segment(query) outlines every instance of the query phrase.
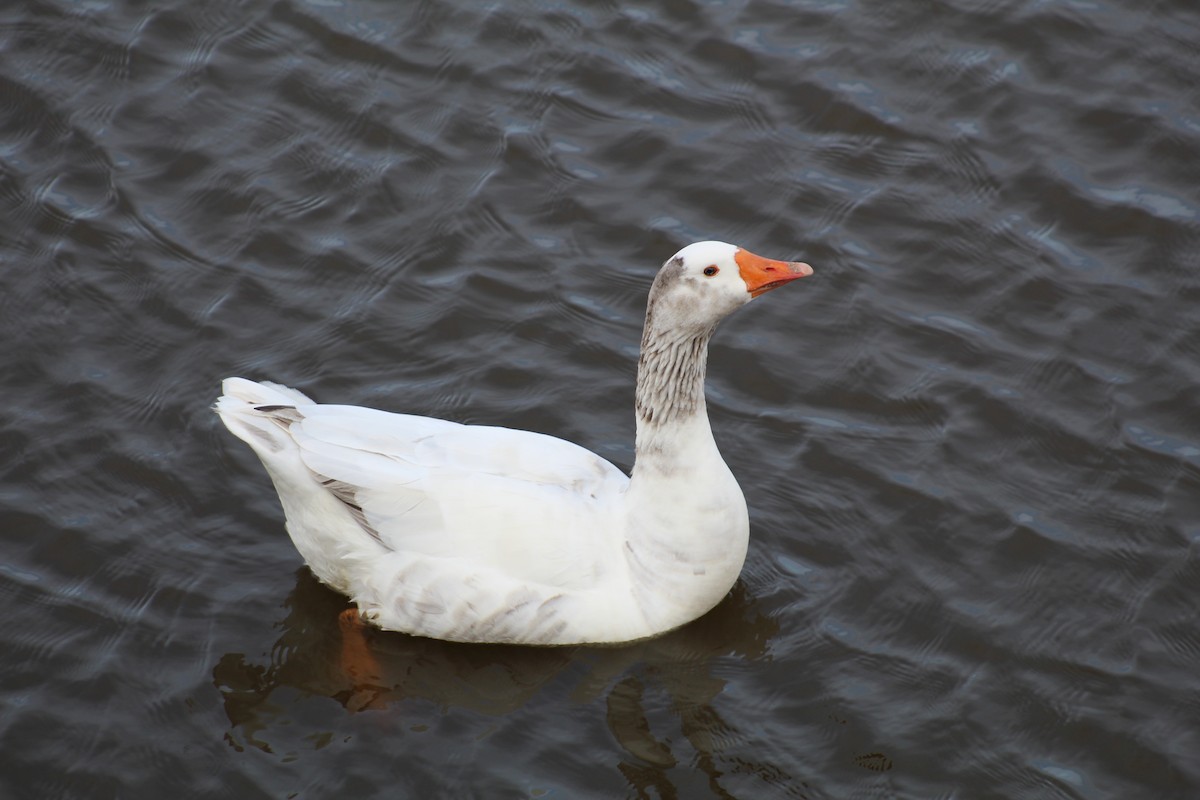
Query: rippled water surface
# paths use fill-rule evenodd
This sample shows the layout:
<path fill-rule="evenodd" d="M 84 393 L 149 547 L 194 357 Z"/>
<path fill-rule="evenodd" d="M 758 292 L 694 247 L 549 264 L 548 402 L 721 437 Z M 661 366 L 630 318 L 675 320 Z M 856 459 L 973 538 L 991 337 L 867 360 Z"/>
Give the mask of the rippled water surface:
<path fill-rule="evenodd" d="M 1196 798 L 1200 788 L 1200 5 L 1176 2 L 600 2 L 29 2 L 0 9 L 0 622 L 0 796 L 18 798 L 143 797 Z M 752 544 L 741 582 L 716 611 L 674 634 L 628 647 L 550 649 L 453 645 L 384 632 L 357 639 L 338 627 L 345 601 L 312 579 L 287 538 L 275 493 L 254 455 L 221 427 L 209 408 L 225 375 L 277 379 L 324 400 L 533 429 L 577 441 L 627 469 L 632 459 L 634 372 L 646 291 L 657 266 L 684 243 L 713 237 L 815 266 L 815 276 L 743 309 L 716 333 L 709 366 L 710 409 L 717 439 L 751 506 Z M 379 674 L 353 679 L 354 660 L 370 655 Z"/>

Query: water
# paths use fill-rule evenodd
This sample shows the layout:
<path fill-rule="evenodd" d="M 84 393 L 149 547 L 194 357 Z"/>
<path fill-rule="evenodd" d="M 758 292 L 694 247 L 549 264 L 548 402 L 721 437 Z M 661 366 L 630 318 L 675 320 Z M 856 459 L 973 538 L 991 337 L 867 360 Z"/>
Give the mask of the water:
<path fill-rule="evenodd" d="M 1191 2 L 641 2 L 636 3 L 296 2 L 121 4 L 33 0 L 0 10 L 0 370 L 0 543 L 0 795 L 17 798 L 137 797 L 1188 798 L 1200 796 L 1200 310 L 1199 9 Z M 815 266 L 815 276 L 740 311 L 714 337 L 708 393 L 717 438 L 751 505 L 752 547 L 740 585 L 714 613 L 664 638 L 619 649 L 458 646 L 382 632 L 345 650 L 337 619 L 345 600 L 316 584 L 290 546 L 267 475 L 208 409 L 227 374 L 283 381 L 325 400 L 533 429 L 575 440 L 627 469 L 632 458 L 634 365 L 646 290 L 657 265 L 686 242 L 712 237 Z M 379 673 L 356 683 L 346 670 L 364 649 Z"/>

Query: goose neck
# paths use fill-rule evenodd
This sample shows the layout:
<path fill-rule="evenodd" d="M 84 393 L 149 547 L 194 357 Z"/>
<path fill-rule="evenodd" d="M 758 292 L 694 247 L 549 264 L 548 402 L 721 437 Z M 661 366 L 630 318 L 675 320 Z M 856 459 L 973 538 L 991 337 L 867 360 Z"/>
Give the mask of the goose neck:
<path fill-rule="evenodd" d="M 712 444 L 704 393 L 708 343 L 713 331 L 712 327 L 680 335 L 660 332 L 648 324 L 643 338 L 638 370 L 636 397 L 637 434 L 635 463 L 646 458 L 661 459 L 680 459 L 694 457 L 695 453 L 687 452 L 698 445 L 706 448 Z"/>

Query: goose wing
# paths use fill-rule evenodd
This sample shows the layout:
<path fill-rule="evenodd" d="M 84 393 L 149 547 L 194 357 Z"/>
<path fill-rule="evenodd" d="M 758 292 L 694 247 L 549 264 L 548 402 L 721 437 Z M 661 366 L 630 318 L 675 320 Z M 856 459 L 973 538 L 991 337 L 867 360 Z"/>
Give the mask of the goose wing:
<path fill-rule="evenodd" d="M 629 479 L 613 465 L 586 449 L 555 437 L 507 428 L 468 425 L 353 406 L 313 405 L 296 408 L 287 426 L 312 477 L 344 502 L 364 529 L 387 549 L 480 564 L 517 579 L 538 581 L 556 586 L 586 586 L 595 580 L 613 551 L 620 527 L 617 506 Z"/>

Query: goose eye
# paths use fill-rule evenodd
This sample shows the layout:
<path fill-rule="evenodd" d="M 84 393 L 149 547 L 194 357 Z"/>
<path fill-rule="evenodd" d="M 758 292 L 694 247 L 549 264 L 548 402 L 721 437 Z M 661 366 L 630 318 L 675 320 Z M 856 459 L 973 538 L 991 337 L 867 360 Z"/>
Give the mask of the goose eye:
<path fill-rule="evenodd" d="M 719 272 L 719 268 L 714 265 L 706 267 L 703 271 L 703 274 L 710 277 L 715 275 Z"/>

